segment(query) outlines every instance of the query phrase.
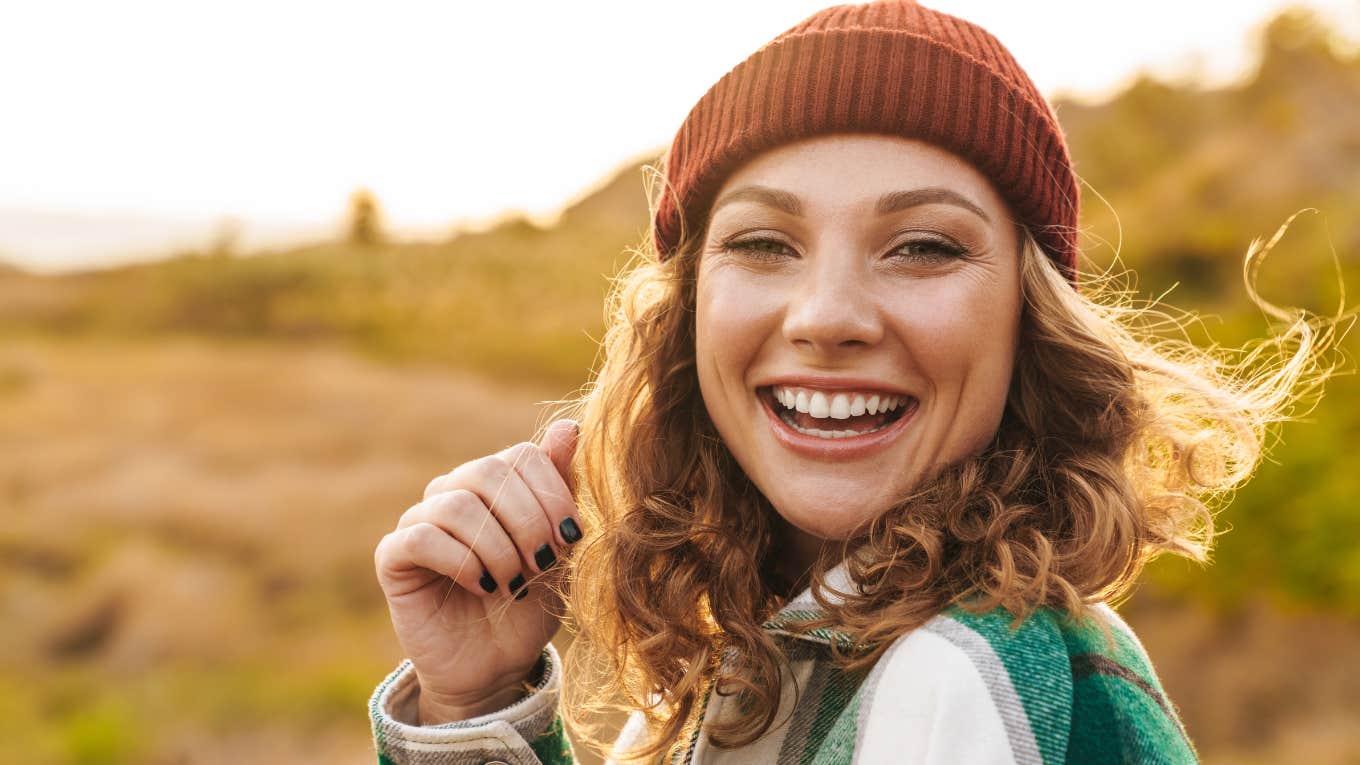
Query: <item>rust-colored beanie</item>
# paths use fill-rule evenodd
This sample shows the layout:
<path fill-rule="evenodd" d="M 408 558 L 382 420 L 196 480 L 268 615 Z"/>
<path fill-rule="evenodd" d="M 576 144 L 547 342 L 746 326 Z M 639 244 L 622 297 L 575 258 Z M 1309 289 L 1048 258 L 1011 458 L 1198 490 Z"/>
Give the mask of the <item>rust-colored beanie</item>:
<path fill-rule="evenodd" d="M 664 160 L 666 183 L 653 220 L 652 235 L 662 260 L 673 254 L 683 232 L 702 224 L 725 177 L 759 152 L 803 138 L 830 133 L 881 133 L 926 141 L 960 155 L 987 177 L 1069 279 L 1075 279 L 1078 189 L 1064 137 L 1053 111 L 1005 47 L 988 32 L 970 22 L 903 0 L 884 0 L 825 8 L 773 39 L 727 73 L 702 96 L 683 122 Z"/>

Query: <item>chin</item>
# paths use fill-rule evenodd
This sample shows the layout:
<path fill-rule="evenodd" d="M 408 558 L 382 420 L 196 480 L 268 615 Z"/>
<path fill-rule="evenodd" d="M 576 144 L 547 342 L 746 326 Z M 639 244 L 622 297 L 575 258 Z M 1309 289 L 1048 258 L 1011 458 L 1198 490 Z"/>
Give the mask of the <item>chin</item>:
<path fill-rule="evenodd" d="M 841 493 L 824 502 L 810 501 L 809 495 L 800 495 L 799 499 L 784 503 L 772 502 L 780 516 L 787 522 L 808 534 L 823 540 L 840 541 L 865 528 L 871 520 L 889 509 L 886 505 L 879 507 L 880 501 L 865 498 L 861 499 Z M 865 507 L 877 509 L 867 513 L 863 511 Z"/>

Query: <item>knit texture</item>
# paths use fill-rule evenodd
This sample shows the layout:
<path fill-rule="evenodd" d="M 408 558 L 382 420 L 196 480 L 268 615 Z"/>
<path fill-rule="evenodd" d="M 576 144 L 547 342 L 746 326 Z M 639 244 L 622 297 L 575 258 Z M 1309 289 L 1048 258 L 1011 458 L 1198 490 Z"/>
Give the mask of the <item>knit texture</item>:
<path fill-rule="evenodd" d="M 1054 112 L 1006 48 L 987 31 L 967 21 L 902 0 L 828 7 L 784 32 L 728 72 L 702 96 L 681 125 L 663 161 L 666 183 L 653 216 L 652 236 L 662 261 L 672 255 L 685 235 L 698 235 L 723 180 L 754 155 L 785 143 L 831 133 L 876 133 L 917 139 L 942 147 L 965 159 L 991 181 L 1016 215 L 1071 280 L 1075 280 L 1078 189 L 1067 146 Z"/>
<path fill-rule="evenodd" d="M 483 765 L 490 761 L 568 765 L 574 761 L 570 745 L 557 715 L 556 690 L 560 685 L 560 660 L 553 645 L 547 645 L 542 654 L 545 670 L 533 693 L 503 710 L 479 718 L 428 726 L 417 726 L 419 687 L 411 661 L 405 660 L 378 686 L 369 701 L 369 715 L 379 765 Z"/>

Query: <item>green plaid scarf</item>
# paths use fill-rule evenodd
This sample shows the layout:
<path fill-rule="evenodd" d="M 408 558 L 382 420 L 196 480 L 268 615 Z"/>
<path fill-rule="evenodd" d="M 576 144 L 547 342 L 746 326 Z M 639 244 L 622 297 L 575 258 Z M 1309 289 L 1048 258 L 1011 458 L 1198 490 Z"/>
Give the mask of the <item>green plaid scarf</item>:
<path fill-rule="evenodd" d="M 1117 614 L 1103 604 L 1095 608 L 1098 618 L 1109 625 L 1109 640 L 1096 617 L 1070 624 L 1053 609 L 1039 609 L 1012 631 L 1013 616 L 1002 609 L 976 616 L 955 606 L 895 641 L 868 673 L 846 673 L 832 661 L 831 643 L 849 638 L 831 629 L 799 634 L 787 628 L 820 613 L 809 592 L 804 592 L 764 625 L 784 645 L 789 664 L 775 726 L 750 745 L 737 749 L 716 748 L 700 726 L 670 761 L 694 765 L 777 764 L 998 762 L 1048 765 L 1059 763 L 1197 763 L 1195 750 L 1137 638 Z M 560 660 L 551 645 L 543 652 L 548 668 L 535 692 L 513 706 L 484 718 L 426 727 L 411 726 L 418 690 L 409 662 L 403 662 L 376 690 L 369 704 L 377 756 L 382 765 L 484 765 L 491 762 L 566 765 L 576 762 L 556 708 L 560 684 Z M 734 696 L 708 695 L 702 719 L 722 719 L 737 702 Z M 640 714 L 629 720 L 618 741 L 622 748 L 646 735 Z M 827 577 L 830 598 L 848 583 L 843 566 Z"/>

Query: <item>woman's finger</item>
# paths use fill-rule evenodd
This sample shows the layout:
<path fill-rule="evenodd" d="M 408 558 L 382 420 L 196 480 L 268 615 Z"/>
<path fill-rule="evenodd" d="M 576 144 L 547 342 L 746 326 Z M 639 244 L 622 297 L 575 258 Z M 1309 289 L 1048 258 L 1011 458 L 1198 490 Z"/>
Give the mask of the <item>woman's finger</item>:
<path fill-rule="evenodd" d="M 527 486 L 522 478 L 499 453 L 463 464 L 450 473 L 451 484 L 476 493 L 517 547 L 529 578 L 546 570 L 556 562 L 559 550 L 548 516 L 536 496 Z"/>
<path fill-rule="evenodd" d="M 564 418 L 552 422 L 545 431 L 540 443 L 544 451 L 565 482 L 573 497 L 576 491 L 575 476 L 572 470 L 572 464 L 580 433 L 580 426 L 575 420 Z"/>
<path fill-rule="evenodd" d="M 564 550 L 570 545 L 580 540 L 583 534 L 579 512 L 567 482 L 552 461 L 544 448 L 530 442 L 525 442 L 515 445 L 500 453 L 519 475 L 543 508 L 554 533 L 554 540 L 559 550 Z"/>
<path fill-rule="evenodd" d="M 464 488 L 435 495 L 418 503 L 403 514 L 398 524 L 398 529 L 421 523 L 432 523 L 471 549 L 484 564 L 485 571 L 477 583 L 488 593 L 499 591 L 509 598 L 523 588 L 525 577 L 518 549 L 495 517 L 475 493 Z"/>
<path fill-rule="evenodd" d="M 449 578 L 468 591 L 483 596 L 488 594 L 479 584 L 483 564 L 470 549 L 434 524 L 419 522 L 390 533 L 380 541 L 376 554 L 380 576 L 384 574 L 398 577 L 418 566 Z"/>

